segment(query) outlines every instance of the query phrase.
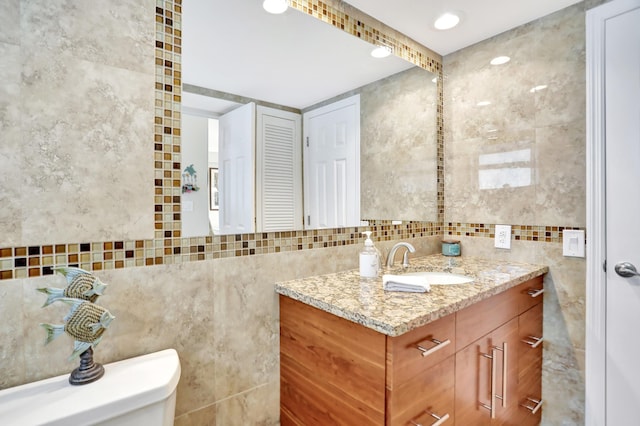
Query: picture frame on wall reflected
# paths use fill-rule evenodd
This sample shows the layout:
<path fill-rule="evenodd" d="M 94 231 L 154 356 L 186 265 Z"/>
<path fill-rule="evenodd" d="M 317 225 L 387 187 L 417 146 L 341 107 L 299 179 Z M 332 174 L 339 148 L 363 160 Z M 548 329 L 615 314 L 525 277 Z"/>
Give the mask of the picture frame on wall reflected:
<path fill-rule="evenodd" d="M 215 211 L 219 210 L 219 202 L 218 179 L 218 168 L 209 168 L 209 178 L 210 206 L 210 210 Z"/>

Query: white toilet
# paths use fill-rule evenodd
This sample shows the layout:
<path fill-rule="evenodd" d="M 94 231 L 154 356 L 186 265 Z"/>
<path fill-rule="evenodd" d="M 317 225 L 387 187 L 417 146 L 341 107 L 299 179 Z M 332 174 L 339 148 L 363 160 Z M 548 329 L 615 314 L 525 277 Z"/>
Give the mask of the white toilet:
<path fill-rule="evenodd" d="M 112 426 L 173 425 L 176 399 L 176 389 L 181 373 L 179 358 L 174 348 L 105 365 L 105 374 L 101 379 L 93 383 L 74 387 L 68 383 L 69 374 L 0 391 L 0 424 L 10 426 L 52 425 L 69 426 L 93 425 Z"/>

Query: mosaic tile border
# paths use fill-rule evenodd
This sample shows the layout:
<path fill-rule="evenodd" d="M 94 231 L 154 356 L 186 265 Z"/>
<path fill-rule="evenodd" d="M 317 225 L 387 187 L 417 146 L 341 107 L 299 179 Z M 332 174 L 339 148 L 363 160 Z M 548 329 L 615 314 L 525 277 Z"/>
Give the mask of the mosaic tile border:
<path fill-rule="evenodd" d="M 555 243 L 562 243 L 563 239 L 562 230 L 585 230 L 585 227 L 555 226 L 517 225 L 512 225 L 511 233 L 515 241 L 533 241 Z M 450 222 L 444 223 L 444 235 L 447 237 L 463 236 L 493 238 L 495 237 L 495 224 L 468 223 Z"/>
<path fill-rule="evenodd" d="M 442 229 L 438 222 L 407 222 L 397 225 L 387 221 L 370 221 L 370 226 L 319 230 L 276 232 L 219 236 L 210 236 L 178 239 L 177 245 L 170 247 L 163 247 L 164 240 L 115 241 L 95 243 L 79 243 L 7 248 L 0 248 L 0 280 L 35 277 L 54 274 L 53 267 L 67 265 L 94 271 L 146 266 L 157 264 L 172 264 L 231 257 L 343 246 L 363 243 L 362 230 L 372 230 L 374 241 L 384 241 L 442 235 Z"/>
<path fill-rule="evenodd" d="M 399 40 L 390 33 L 386 33 L 365 22 L 354 17 L 349 16 L 345 11 L 338 9 L 346 7 L 342 1 L 332 1 L 331 4 L 317 0 L 290 0 L 290 7 L 311 15 L 318 19 L 363 40 L 373 44 L 380 44 L 392 48 L 394 54 L 408 61 L 424 68 L 437 75 L 442 68 L 442 60 L 438 57 L 431 57 L 426 54 L 415 49 Z M 372 17 L 370 22 L 377 22 Z"/>
<path fill-rule="evenodd" d="M 181 238 L 181 151 L 180 112 L 182 89 L 181 50 L 182 33 L 182 0 L 157 0 L 155 7 L 155 103 L 154 126 L 154 240 L 92 242 L 0 248 L 0 280 L 34 277 L 52 274 L 56 265 L 73 265 L 89 270 L 97 270 L 179 263 L 209 259 L 339 246 L 363 243 L 359 232 L 365 228 L 373 231 L 376 241 L 442 235 L 444 181 L 443 177 L 442 86 L 442 72 L 441 59 L 421 52 L 397 40 L 392 36 L 338 10 L 343 3 L 338 0 L 333 1 L 336 7 L 317 0 L 292 0 L 292 6 L 369 42 L 383 42 L 393 47 L 397 55 L 438 75 L 438 190 L 439 214 L 437 222 L 408 222 L 401 225 L 392 225 L 390 221 L 377 221 L 368 227 L 223 236 L 206 236 L 194 238 Z"/>

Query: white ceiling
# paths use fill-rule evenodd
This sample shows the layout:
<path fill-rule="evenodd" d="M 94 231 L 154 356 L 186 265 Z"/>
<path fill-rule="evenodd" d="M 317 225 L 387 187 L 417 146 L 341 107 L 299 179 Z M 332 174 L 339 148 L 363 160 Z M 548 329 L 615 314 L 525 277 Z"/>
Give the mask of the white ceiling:
<path fill-rule="evenodd" d="M 369 53 L 372 46 L 361 40 L 292 8 L 281 15 L 270 15 L 262 9 L 262 0 L 184 0 L 183 5 L 183 41 L 182 62 L 183 82 L 189 84 L 286 106 L 302 109 L 384 77 L 412 67 L 408 62 L 394 56 L 383 59 L 373 59 Z M 447 54 L 575 3 L 580 0 L 419 0 L 347 0 L 347 2 L 441 54 Z M 459 26 L 446 32 L 433 29 L 433 20 L 444 11 L 458 11 L 462 18 Z M 203 107 L 189 104 L 189 98 L 195 102 L 198 97 L 186 97 L 185 106 L 195 108 Z"/>
<path fill-rule="evenodd" d="M 387 0 L 344 0 L 348 3 L 431 49 L 443 56 L 559 10 L 582 0 L 413 0 L 395 0 L 391 2 Z M 444 31 L 436 30 L 433 25 L 436 18 L 446 12 L 456 12 L 461 18 L 459 25 L 452 29 Z"/>
<path fill-rule="evenodd" d="M 330 25 L 291 8 L 281 15 L 272 15 L 262 9 L 262 0 L 186 0 L 183 4 L 183 49 L 182 60 L 183 82 L 189 84 L 290 107 L 301 109 L 414 66 L 395 56 L 382 59 L 371 58 L 370 52 L 373 46 Z M 186 98 L 184 105 L 194 108 L 199 106 L 189 104 Z"/>

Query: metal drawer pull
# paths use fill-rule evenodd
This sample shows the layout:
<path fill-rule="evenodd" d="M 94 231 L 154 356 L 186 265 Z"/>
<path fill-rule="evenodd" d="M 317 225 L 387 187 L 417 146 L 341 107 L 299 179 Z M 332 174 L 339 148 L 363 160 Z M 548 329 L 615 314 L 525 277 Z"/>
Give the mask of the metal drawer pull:
<path fill-rule="evenodd" d="M 533 298 L 535 298 L 543 294 L 544 292 L 544 288 L 542 289 L 529 289 L 527 293 L 529 295 Z"/>
<path fill-rule="evenodd" d="M 527 401 L 531 402 L 535 405 L 534 406 L 526 405 L 525 404 L 521 404 L 521 406 L 531 411 L 532 414 L 536 414 L 536 413 L 541 407 L 543 403 L 543 399 L 538 400 L 531 398 L 527 398 Z"/>
<path fill-rule="evenodd" d="M 429 426 L 439 426 L 449 419 L 449 417 L 450 417 L 448 413 L 443 415 L 444 416 L 438 416 L 434 413 L 428 412 L 430 411 L 424 411 L 432 417 L 436 419 L 436 420 L 437 421 Z M 409 423 L 415 426 L 424 426 L 420 423 L 418 423 L 412 420 Z"/>
<path fill-rule="evenodd" d="M 533 336 L 528 336 L 528 339 L 532 339 L 530 340 L 524 340 L 524 339 L 521 341 L 531 346 L 531 348 L 536 348 L 541 344 L 543 343 L 543 339 L 542 337 L 538 338 Z"/>
<path fill-rule="evenodd" d="M 430 340 L 437 345 L 429 349 L 427 349 L 420 345 L 416 345 L 416 348 L 422 352 L 422 356 L 425 357 L 432 354 L 437 351 L 443 348 L 451 343 L 452 342 L 448 339 L 444 341 L 440 341 L 436 339 L 430 339 Z"/>

